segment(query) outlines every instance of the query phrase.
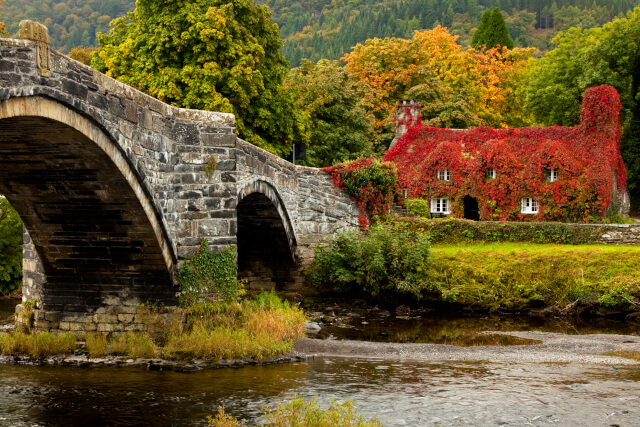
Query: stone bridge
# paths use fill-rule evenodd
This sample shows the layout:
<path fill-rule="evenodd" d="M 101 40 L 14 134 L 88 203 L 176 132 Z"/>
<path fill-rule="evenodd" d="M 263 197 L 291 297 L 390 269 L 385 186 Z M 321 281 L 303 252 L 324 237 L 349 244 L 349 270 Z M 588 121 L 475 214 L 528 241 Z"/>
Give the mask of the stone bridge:
<path fill-rule="evenodd" d="M 237 246 L 239 277 L 248 279 L 251 285 L 286 288 L 300 285 L 300 270 L 312 256 L 314 245 L 340 230 L 358 226 L 358 205 L 331 183 L 328 174 L 313 168 L 296 166 L 236 137 L 234 116 L 230 114 L 174 108 L 50 49 L 45 26 L 23 21 L 18 39 L 0 39 L 0 191 L 15 208 L 25 224 L 23 276 L 24 300 L 36 299 L 35 327 L 39 330 L 57 330 L 117 332 L 141 327 L 137 309 L 146 300 L 175 306 L 179 290 L 176 283 L 176 269 L 197 251 L 203 238 L 214 251 L 232 245 Z"/>

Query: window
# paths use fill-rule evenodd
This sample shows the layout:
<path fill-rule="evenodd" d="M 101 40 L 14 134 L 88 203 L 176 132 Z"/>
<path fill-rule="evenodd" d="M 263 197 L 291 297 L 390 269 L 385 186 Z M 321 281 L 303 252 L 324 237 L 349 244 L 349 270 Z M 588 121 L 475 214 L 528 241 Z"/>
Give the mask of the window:
<path fill-rule="evenodd" d="M 496 179 L 497 175 L 497 171 L 495 169 L 491 168 L 490 168 L 485 171 L 485 177 L 488 179 Z"/>
<path fill-rule="evenodd" d="M 449 208 L 449 200 L 446 198 L 436 198 L 430 200 L 430 211 L 431 213 L 442 214 L 448 214 L 450 213 Z"/>
<path fill-rule="evenodd" d="M 558 170 L 554 168 L 549 169 L 545 170 L 545 175 L 547 183 L 548 182 L 554 182 L 558 180 Z"/>
<path fill-rule="evenodd" d="M 533 214 L 538 213 L 539 209 L 538 201 L 533 199 L 534 198 L 522 198 L 521 201 L 521 213 L 524 214 Z"/>
<path fill-rule="evenodd" d="M 437 178 L 440 180 L 450 181 L 451 179 L 451 175 L 450 171 L 447 170 L 449 169 L 439 169 L 437 173 Z"/>

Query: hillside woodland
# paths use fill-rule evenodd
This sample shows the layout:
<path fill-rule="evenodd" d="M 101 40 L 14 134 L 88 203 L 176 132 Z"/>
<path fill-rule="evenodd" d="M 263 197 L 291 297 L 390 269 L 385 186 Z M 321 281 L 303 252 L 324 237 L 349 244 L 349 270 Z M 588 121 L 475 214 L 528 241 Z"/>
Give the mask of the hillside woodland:
<path fill-rule="evenodd" d="M 564 31 L 572 27 L 587 29 L 602 25 L 640 5 L 640 0 L 376 0 L 256 0 L 256 4 L 265 4 L 271 9 L 273 19 L 279 26 L 284 43 L 282 54 L 295 68 L 304 57 L 316 62 L 320 59 L 339 59 L 355 45 L 375 37 L 381 38 L 390 37 L 411 38 L 415 30 L 428 30 L 440 25 L 459 37 L 459 42 L 463 47 L 467 47 L 484 11 L 497 7 L 501 10 L 515 46 L 536 48 L 544 52 L 553 47 L 551 40 L 558 31 Z M 23 19 L 37 20 L 48 26 L 54 48 L 66 53 L 76 46 L 97 46 L 96 32 L 106 33 L 110 21 L 135 9 L 135 0 L 5 0 L 1 16 L 10 34 L 17 33 L 19 21 Z"/>

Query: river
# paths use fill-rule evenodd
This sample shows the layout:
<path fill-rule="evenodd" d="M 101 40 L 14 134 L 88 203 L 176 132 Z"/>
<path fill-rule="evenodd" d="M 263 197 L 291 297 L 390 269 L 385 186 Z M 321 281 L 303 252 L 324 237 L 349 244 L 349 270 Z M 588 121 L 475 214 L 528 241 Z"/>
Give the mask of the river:
<path fill-rule="evenodd" d="M 450 361 L 435 363 L 337 357 L 317 357 L 303 363 L 202 371 L 194 373 L 150 372 L 143 368 L 106 367 L 90 368 L 0 365 L 0 426 L 102 425 L 121 426 L 153 425 L 160 426 L 206 425 L 206 416 L 215 413 L 219 405 L 224 405 L 228 412 L 249 422 L 260 422 L 260 409 L 297 394 L 316 397 L 325 405 L 332 399 L 355 399 L 364 417 L 378 417 L 385 426 L 522 425 L 630 426 L 640 424 L 640 367 L 611 364 L 500 362 L 485 360 L 468 362 Z M 10 305 L 1 303 L 5 318 Z"/>

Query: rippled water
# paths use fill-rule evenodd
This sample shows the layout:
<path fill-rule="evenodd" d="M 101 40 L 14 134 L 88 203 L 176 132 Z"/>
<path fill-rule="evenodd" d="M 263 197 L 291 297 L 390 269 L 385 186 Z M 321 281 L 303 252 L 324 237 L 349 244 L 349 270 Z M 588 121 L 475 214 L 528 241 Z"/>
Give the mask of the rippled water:
<path fill-rule="evenodd" d="M 135 368 L 93 368 L 0 366 L 0 425 L 30 426 L 35 425 L 205 425 L 206 416 L 215 412 L 219 405 L 225 405 L 229 413 L 254 422 L 259 421 L 260 408 L 297 393 L 307 396 L 316 395 L 324 405 L 332 399 L 355 399 L 366 417 L 377 416 L 386 426 L 469 425 L 602 425 L 636 425 L 640 415 L 640 374 L 636 369 L 590 368 L 558 364 L 536 365 L 499 365 L 488 363 L 451 363 L 441 364 L 395 363 L 332 358 L 319 358 L 305 363 L 198 372 L 194 374 L 167 372 L 149 372 Z"/>
<path fill-rule="evenodd" d="M 206 425 L 206 416 L 216 412 L 219 405 L 224 405 L 228 412 L 249 422 L 260 422 L 260 409 L 297 394 L 316 397 L 325 406 L 333 399 L 355 399 L 363 415 L 369 418 L 376 416 L 387 426 L 486 426 L 497 425 L 628 426 L 637 425 L 640 418 L 640 368 L 568 364 L 494 363 L 486 362 L 404 363 L 331 357 L 321 357 L 302 363 L 205 371 L 190 374 L 170 372 L 149 372 L 142 368 L 88 368 L 0 365 L 0 426 L 74 426 L 96 425 L 129 426 L 148 425 L 161 426 Z M 13 305 L 0 303 L 5 315 L 13 313 Z"/>

